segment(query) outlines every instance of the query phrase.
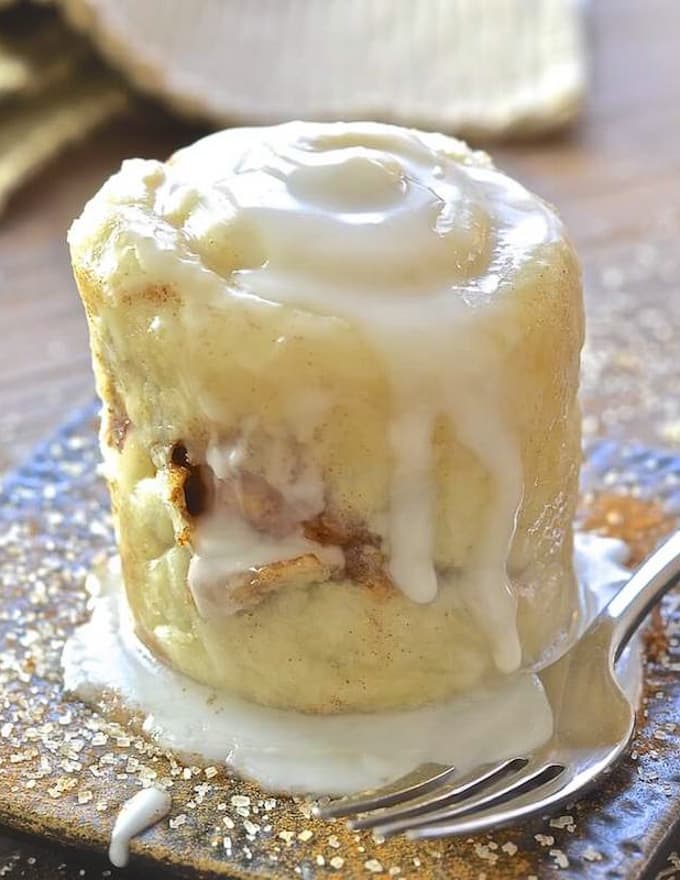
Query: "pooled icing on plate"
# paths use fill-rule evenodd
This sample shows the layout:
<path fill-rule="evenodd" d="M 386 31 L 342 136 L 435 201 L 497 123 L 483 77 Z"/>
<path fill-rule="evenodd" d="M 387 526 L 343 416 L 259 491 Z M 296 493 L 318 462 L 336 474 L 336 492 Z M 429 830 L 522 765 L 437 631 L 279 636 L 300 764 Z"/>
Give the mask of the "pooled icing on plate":
<path fill-rule="evenodd" d="M 545 742 L 552 733 L 553 716 L 537 675 L 527 671 L 500 677 L 493 683 L 451 700 L 407 711 L 320 716 L 263 707 L 200 685 L 160 664 L 136 639 L 121 588 L 120 572 L 115 561 L 103 572 L 89 577 L 93 615 L 68 641 L 63 656 L 65 689 L 88 701 L 96 701 L 102 690 L 119 691 L 125 705 L 145 715 L 144 730 L 165 747 L 184 754 L 197 754 L 207 761 L 223 764 L 259 782 L 266 790 L 342 794 L 385 784 L 425 762 L 455 764 L 462 773 L 482 763 L 525 753 Z M 628 574 L 621 564 L 627 553 L 621 541 L 577 534 L 576 564 L 583 595 L 584 626 L 611 596 Z M 636 656 L 631 654 L 623 681 L 633 697 L 638 694 L 640 671 Z"/>

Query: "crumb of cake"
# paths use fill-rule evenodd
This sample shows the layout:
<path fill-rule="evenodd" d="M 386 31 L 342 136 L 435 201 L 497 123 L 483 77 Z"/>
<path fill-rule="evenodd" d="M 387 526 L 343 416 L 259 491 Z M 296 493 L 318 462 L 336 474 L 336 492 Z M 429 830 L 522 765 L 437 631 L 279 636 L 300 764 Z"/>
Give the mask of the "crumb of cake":
<path fill-rule="evenodd" d="M 170 501 L 191 520 L 207 512 L 212 506 L 214 494 L 213 484 L 207 469 L 204 465 L 193 461 L 184 443 L 178 442 L 173 445 L 170 454 Z"/>

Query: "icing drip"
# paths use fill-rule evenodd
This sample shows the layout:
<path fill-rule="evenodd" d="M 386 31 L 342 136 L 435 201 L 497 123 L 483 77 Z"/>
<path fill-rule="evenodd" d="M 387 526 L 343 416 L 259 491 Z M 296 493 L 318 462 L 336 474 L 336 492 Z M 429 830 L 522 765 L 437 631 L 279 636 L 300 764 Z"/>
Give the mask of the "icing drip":
<path fill-rule="evenodd" d="M 505 565 L 515 527 L 515 516 L 520 503 L 523 490 L 521 462 L 515 438 L 505 429 L 495 407 L 477 408 L 471 399 L 466 399 L 460 409 L 456 425 L 462 442 L 474 451 L 493 479 L 496 493 L 485 527 L 484 535 L 479 543 L 473 563 L 474 575 L 463 582 L 470 584 L 471 590 L 466 591 L 465 600 L 482 627 L 488 632 L 496 666 L 503 672 L 510 672 L 519 667 L 521 660 L 521 647 L 517 631 L 513 624 L 516 613 L 516 601 L 505 570 Z"/>
<path fill-rule="evenodd" d="M 408 597 L 417 602 L 430 602 L 437 594 L 437 575 L 434 568 L 433 553 L 433 531 L 432 512 L 434 503 L 431 470 L 433 420 L 427 412 L 405 410 L 394 420 L 390 434 L 391 447 L 394 455 L 388 531 L 389 539 L 389 569 L 392 579 Z"/>
<path fill-rule="evenodd" d="M 171 806 L 171 797 L 165 789 L 154 786 L 141 790 L 123 804 L 116 818 L 111 836 L 109 850 L 109 859 L 114 866 L 120 868 L 126 867 L 128 863 L 130 842 L 133 837 L 160 821 L 169 813 Z"/>

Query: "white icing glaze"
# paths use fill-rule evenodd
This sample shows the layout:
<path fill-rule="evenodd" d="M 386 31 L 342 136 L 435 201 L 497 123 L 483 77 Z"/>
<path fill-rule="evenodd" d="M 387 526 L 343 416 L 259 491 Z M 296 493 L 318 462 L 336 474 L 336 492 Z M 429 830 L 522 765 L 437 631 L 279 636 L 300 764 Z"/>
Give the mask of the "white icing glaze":
<path fill-rule="evenodd" d="M 475 575 L 463 598 L 487 640 L 499 670 L 509 673 L 521 665 L 521 650 L 516 625 L 516 601 L 505 569 L 524 486 L 518 444 L 503 415 L 504 382 L 502 348 L 513 343 L 512 326 L 502 342 L 485 332 L 485 315 L 498 305 L 517 272 L 534 260 L 540 247 L 564 235 L 555 214 L 528 191 L 449 138 L 370 123 L 315 125 L 293 123 L 273 128 L 232 130 L 213 135 L 179 152 L 169 164 L 130 162 L 104 188 L 100 197 L 134 204 L 144 187 L 153 209 L 147 214 L 130 208 L 125 221 L 135 234 L 135 254 L 141 268 L 154 278 L 169 276 L 188 288 L 220 281 L 225 294 L 287 304 L 345 320 L 359 331 L 380 359 L 392 394 L 390 441 L 393 463 L 384 545 L 393 582 L 415 602 L 430 602 L 437 593 L 438 577 L 433 560 L 434 502 L 432 435 L 438 418 L 447 417 L 460 441 L 481 461 L 493 481 L 494 497 L 470 566 Z M 201 533 L 196 546 L 211 544 L 215 560 L 223 559 L 225 577 L 232 573 L 233 551 L 221 554 Z M 116 266 L 115 243 L 98 251 L 100 266 Z M 74 248 L 87 236 L 87 222 L 76 221 L 69 237 Z M 257 554 L 263 560 L 291 549 L 258 543 Z M 216 240 L 230 243 L 224 266 L 211 248 Z M 219 561 L 210 566 L 210 579 L 219 578 Z M 200 560 L 191 571 L 206 568 Z"/>
<path fill-rule="evenodd" d="M 463 772 L 483 762 L 524 753 L 545 741 L 552 733 L 552 715 L 536 674 L 520 673 L 500 677 L 495 684 L 451 701 L 408 711 L 326 716 L 316 716 L 265 708 L 204 687 L 159 664 L 135 639 L 126 604 L 121 596 L 119 570 L 114 564 L 103 577 L 90 577 L 93 612 L 90 621 L 79 628 L 68 641 L 63 657 L 65 687 L 87 701 L 97 702 L 103 689 L 117 690 L 130 708 L 140 708 L 146 717 L 144 729 L 164 746 L 182 753 L 199 753 L 206 761 L 226 763 L 241 774 L 257 779 L 266 789 L 339 794 L 379 785 L 428 760 L 455 764 Z M 623 553 L 621 543 L 589 536 L 577 536 L 576 562 L 584 600 L 584 627 L 627 575 L 620 563 Z M 638 655 L 630 653 L 624 682 L 633 698 L 639 693 L 640 667 Z"/>
<path fill-rule="evenodd" d="M 111 835 L 109 850 L 109 858 L 114 867 L 123 868 L 128 864 L 130 843 L 132 838 L 161 820 L 169 813 L 171 806 L 171 797 L 165 789 L 155 786 L 140 790 L 123 804 L 116 818 Z"/>

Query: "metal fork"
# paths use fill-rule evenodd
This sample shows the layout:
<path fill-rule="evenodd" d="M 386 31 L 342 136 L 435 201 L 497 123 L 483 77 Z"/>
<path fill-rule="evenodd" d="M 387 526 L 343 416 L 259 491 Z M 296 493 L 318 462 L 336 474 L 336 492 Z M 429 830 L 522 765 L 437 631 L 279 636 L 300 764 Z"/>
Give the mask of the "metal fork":
<path fill-rule="evenodd" d="M 353 829 L 373 828 L 375 833 L 385 837 L 404 832 L 412 839 L 468 834 L 515 822 L 533 814 L 546 813 L 581 794 L 614 765 L 629 745 L 634 732 L 636 710 L 615 679 L 614 666 L 632 636 L 654 604 L 680 579 L 680 534 L 679 530 L 648 558 L 603 609 L 576 644 L 561 658 L 539 674 L 554 714 L 554 734 L 546 744 L 531 753 L 484 766 L 458 779 L 453 766 L 427 764 L 381 789 L 320 804 L 313 811 L 322 818 L 354 816 L 349 823 Z"/>

